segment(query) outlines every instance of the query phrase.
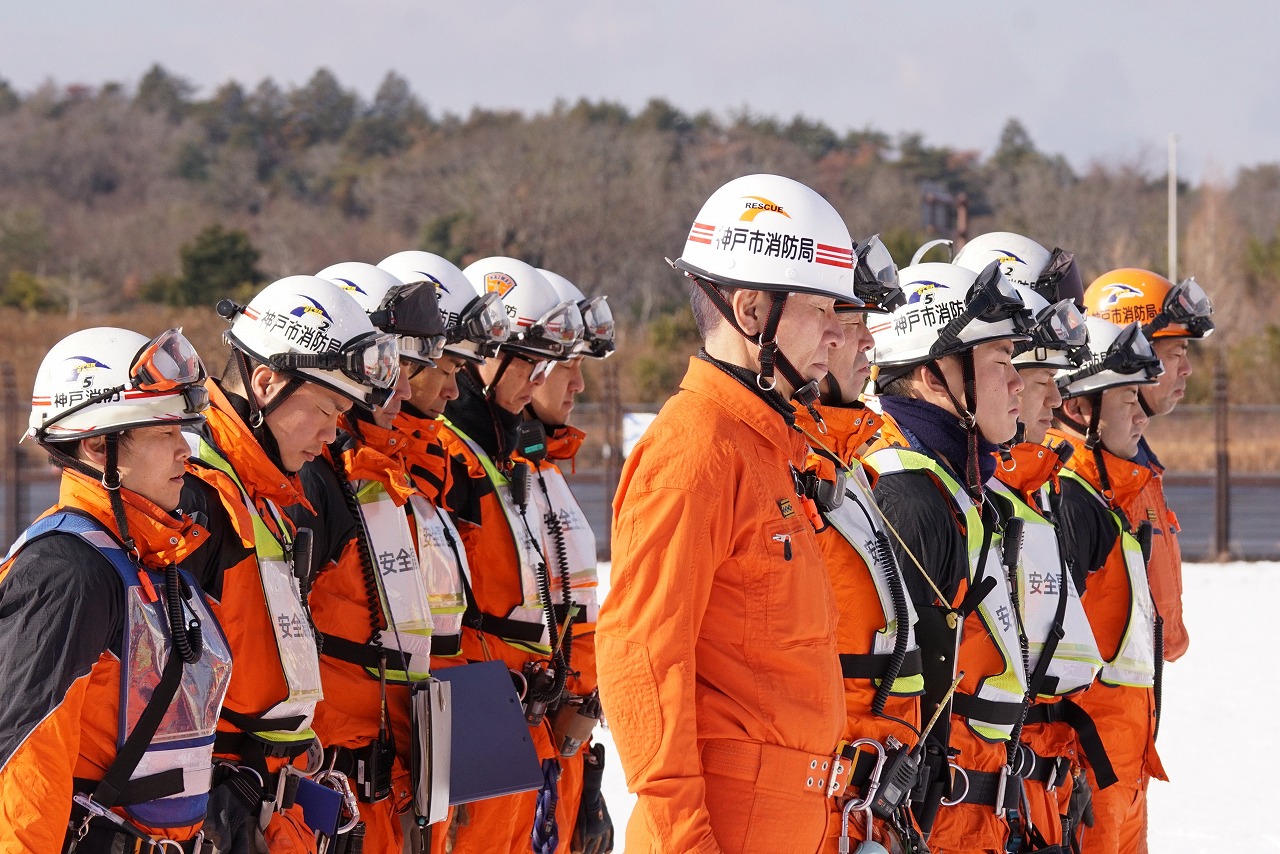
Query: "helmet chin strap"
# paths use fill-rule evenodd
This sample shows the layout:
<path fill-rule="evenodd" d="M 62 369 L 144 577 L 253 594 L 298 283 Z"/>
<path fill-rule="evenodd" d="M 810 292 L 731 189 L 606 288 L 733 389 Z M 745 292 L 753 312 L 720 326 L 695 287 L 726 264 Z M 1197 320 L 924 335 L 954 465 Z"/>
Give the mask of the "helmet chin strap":
<path fill-rule="evenodd" d="M 695 284 L 702 289 L 724 318 L 745 338 L 754 341 L 760 349 L 759 358 L 760 369 L 756 378 L 756 385 L 763 391 L 770 392 L 776 389 L 775 371 L 785 379 L 793 388 L 791 399 L 804 406 L 816 423 L 821 433 L 826 433 L 825 424 L 815 405 L 819 399 L 818 381 L 806 379 L 780 349 L 776 339 L 776 334 L 788 296 L 786 292 L 770 292 L 770 306 L 763 330 L 756 336 L 749 335 L 737 321 L 732 306 L 712 283 L 693 277 Z"/>
<path fill-rule="evenodd" d="M 247 356 L 243 351 L 233 347 L 233 357 L 244 388 L 250 415 L 248 425 L 259 445 L 267 451 L 272 460 L 283 468 L 275 438 L 264 419 L 279 407 L 302 386 L 303 380 L 295 375 L 289 374 L 287 383 L 275 396 L 264 405 L 259 405 L 251 384 L 251 373 Z"/>
<path fill-rule="evenodd" d="M 953 406 L 967 434 L 967 451 L 965 467 L 965 484 L 971 496 L 980 497 L 983 491 L 980 462 L 979 441 L 979 431 L 976 413 L 976 369 L 973 350 L 968 349 L 960 353 L 965 400 L 963 404 L 955 397 L 945 376 L 936 360 L 926 363 L 926 368 L 940 383 Z"/>
<path fill-rule="evenodd" d="M 1102 391 L 1091 393 L 1088 398 L 1091 404 L 1091 412 L 1085 440 L 1085 447 L 1092 452 L 1097 470 L 1102 494 L 1109 504 L 1114 500 L 1114 494 L 1105 462 L 1104 449 L 1099 430 L 1102 401 Z"/>

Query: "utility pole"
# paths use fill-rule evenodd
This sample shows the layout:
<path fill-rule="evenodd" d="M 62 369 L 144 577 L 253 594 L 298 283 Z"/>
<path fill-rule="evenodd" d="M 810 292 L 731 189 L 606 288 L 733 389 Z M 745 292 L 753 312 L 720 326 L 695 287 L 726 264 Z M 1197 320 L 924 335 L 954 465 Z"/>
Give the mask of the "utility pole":
<path fill-rule="evenodd" d="M 1168 205 L 1167 243 L 1168 259 L 1167 263 L 1168 279 L 1172 282 L 1177 283 L 1177 251 L 1178 235 L 1177 228 L 1178 224 L 1177 205 L 1177 140 L 1176 135 L 1171 133 L 1168 138 Z"/>

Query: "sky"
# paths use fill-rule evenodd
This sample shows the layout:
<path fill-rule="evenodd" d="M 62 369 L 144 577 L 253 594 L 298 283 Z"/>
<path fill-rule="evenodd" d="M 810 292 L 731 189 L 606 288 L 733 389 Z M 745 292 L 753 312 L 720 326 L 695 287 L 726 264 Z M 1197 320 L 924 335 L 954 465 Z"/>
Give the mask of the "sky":
<path fill-rule="evenodd" d="M 817 118 L 841 132 L 869 127 L 889 133 L 921 132 L 930 144 L 991 152 L 1007 119 L 1021 119 L 1041 151 L 1064 154 L 1077 170 L 1094 163 L 1141 163 L 1163 175 L 1168 136 L 1178 136 L 1180 175 L 1231 181 L 1239 167 L 1280 160 L 1280 3 L 1176 0 L 1074 0 L 1070 3 L 915 0 L 783 0 L 598 2 L 463 0 L 309 0 L 69 0 L 19 4 L 14 0 L 0 20 L 0 76 L 25 93 L 50 79 L 62 84 L 120 81 L 133 85 L 154 62 L 198 85 L 202 97 L 230 78 L 251 87 L 267 76 L 284 86 L 301 85 L 322 65 L 369 98 L 389 69 L 404 75 L 432 111 L 465 114 L 474 106 L 545 112 L 560 98 L 619 101 L 636 111 L 656 95 L 686 111 Z"/>

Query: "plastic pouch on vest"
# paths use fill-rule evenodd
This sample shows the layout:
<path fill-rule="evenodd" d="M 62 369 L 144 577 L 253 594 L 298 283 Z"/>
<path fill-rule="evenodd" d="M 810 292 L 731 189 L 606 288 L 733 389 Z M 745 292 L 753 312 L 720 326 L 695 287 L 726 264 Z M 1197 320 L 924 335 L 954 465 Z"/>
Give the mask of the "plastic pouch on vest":
<path fill-rule="evenodd" d="M 455 636 L 460 634 L 466 603 L 462 577 L 470 578 L 470 570 L 460 536 L 447 513 L 419 495 L 412 495 L 410 499 L 417 528 L 418 553 L 426 588 L 426 593 L 436 636 Z"/>
<path fill-rule="evenodd" d="M 546 485 L 547 495 L 543 494 L 541 486 L 531 486 L 532 503 L 537 509 L 540 535 L 544 554 L 551 572 L 554 598 L 560 602 L 562 594 L 558 563 L 563 542 L 564 559 L 568 562 L 571 595 L 581 614 L 581 621 L 595 623 L 598 616 L 597 586 L 598 582 L 595 538 L 585 516 L 562 474 L 555 468 L 542 468 L 536 476 Z M 548 520 L 548 512 L 554 513 L 554 521 Z M 553 526 L 558 527 L 560 536 L 556 536 Z"/>
<path fill-rule="evenodd" d="M 274 718 L 304 715 L 306 720 L 296 729 L 300 732 L 310 726 L 316 704 L 323 698 L 317 649 L 308 613 L 302 603 L 291 564 L 282 557 L 264 557 L 263 542 L 258 541 L 258 566 L 267 607 L 272 620 L 279 657 L 289 694 L 287 699 L 273 707 L 268 716 Z"/>
<path fill-rule="evenodd" d="M 183 606 L 200 621 L 202 632 L 202 653 L 196 664 L 184 665 L 183 678 L 156 732 L 129 778 L 133 781 L 176 768 L 182 770 L 183 789 L 172 795 L 125 808 L 135 820 L 152 827 L 172 827 L 195 823 L 204 813 L 211 781 L 213 741 L 220 709 L 231 676 L 231 657 L 225 638 L 202 598 L 197 592 Z M 119 739 L 121 743 L 133 729 L 159 683 L 160 674 L 172 651 L 164 599 L 149 603 L 141 585 L 127 586 L 127 628 L 121 677 L 122 704 Z M 153 587 L 161 587 L 163 581 L 153 578 Z"/>
<path fill-rule="evenodd" d="M 447 818 L 450 799 L 450 782 L 452 754 L 452 720 L 451 683 L 432 679 L 425 684 L 414 689 L 411 700 L 414 725 L 414 813 L 431 825 Z"/>
<path fill-rule="evenodd" d="M 420 571 L 416 548 L 405 511 L 396 505 L 380 484 L 371 481 L 362 483 L 357 493 L 361 515 L 378 579 L 381 604 L 388 627 L 384 634 L 384 642 L 396 640 L 413 661 L 424 663 L 421 671 L 409 674 L 411 678 L 426 678 L 431 647 L 432 619 L 427 597 L 426 583 Z"/>

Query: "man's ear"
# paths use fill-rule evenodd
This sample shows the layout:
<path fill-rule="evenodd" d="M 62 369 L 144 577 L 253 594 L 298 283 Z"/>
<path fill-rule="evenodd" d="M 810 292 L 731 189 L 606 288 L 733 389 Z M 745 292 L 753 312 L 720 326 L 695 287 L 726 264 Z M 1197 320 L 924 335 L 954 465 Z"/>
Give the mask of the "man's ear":
<path fill-rule="evenodd" d="M 100 470 L 104 469 L 106 462 L 106 438 L 103 434 L 80 440 L 79 458 Z"/>
<path fill-rule="evenodd" d="M 762 291 L 739 288 L 732 293 L 730 300 L 738 324 L 749 337 L 756 338 L 763 331 L 771 302 L 770 295 Z"/>
<path fill-rule="evenodd" d="M 1064 413 L 1070 418 L 1081 424 L 1088 424 L 1090 420 L 1092 403 L 1087 397 L 1075 397 L 1063 401 L 1061 408 Z"/>
<path fill-rule="evenodd" d="M 945 356 L 937 362 L 938 368 L 943 373 L 941 377 L 927 365 L 920 365 L 912 369 L 911 375 L 918 387 L 933 395 L 939 395 L 944 398 L 948 398 L 948 389 L 942 378 L 946 374 L 947 360 L 954 360 L 954 356 Z"/>
<path fill-rule="evenodd" d="M 253 369 L 250 375 L 250 387 L 246 392 L 253 395 L 258 406 L 263 408 L 288 380 L 286 376 L 273 370 L 266 365 L 258 364 Z"/>

